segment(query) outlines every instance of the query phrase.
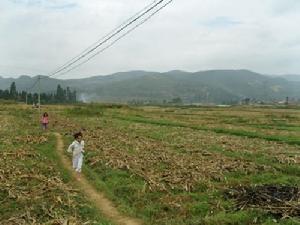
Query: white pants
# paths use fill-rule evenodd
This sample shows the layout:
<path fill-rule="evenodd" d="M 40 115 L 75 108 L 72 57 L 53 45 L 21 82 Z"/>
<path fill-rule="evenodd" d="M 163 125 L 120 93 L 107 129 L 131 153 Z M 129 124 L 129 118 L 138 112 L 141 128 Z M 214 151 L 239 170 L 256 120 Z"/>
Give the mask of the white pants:
<path fill-rule="evenodd" d="M 84 154 L 80 153 L 76 155 L 73 155 L 73 168 L 76 170 L 74 171 L 81 172 L 81 169 L 83 161 L 83 155 Z"/>

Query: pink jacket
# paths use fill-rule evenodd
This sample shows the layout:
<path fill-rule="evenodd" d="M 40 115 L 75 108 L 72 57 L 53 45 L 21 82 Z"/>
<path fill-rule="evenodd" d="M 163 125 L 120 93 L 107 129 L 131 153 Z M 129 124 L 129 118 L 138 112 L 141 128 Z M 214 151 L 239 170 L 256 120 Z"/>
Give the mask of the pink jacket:
<path fill-rule="evenodd" d="M 48 117 L 42 117 L 41 122 L 41 123 L 46 124 L 50 123 L 49 122 L 49 121 Z"/>

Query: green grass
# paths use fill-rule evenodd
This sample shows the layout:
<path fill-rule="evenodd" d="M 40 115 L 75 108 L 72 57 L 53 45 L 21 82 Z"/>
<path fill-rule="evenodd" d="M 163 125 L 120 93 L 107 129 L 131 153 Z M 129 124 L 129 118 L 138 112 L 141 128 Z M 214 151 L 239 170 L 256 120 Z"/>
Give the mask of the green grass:
<path fill-rule="evenodd" d="M 120 170 L 112 170 L 103 166 L 95 168 L 91 168 L 86 165 L 83 170 L 85 175 L 91 182 L 97 190 L 105 192 L 107 196 L 112 200 L 117 203 L 119 209 L 123 212 L 132 216 L 138 216 L 139 214 L 132 209 L 132 204 L 139 201 L 139 193 L 143 188 L 144 183 L 143 180 L 124 171 Z"/>
<path fill-rule="evenodd" d="M 92 105 L 88 107 L 81 106 L 77 106 L 73 108 L 68 109 L 65 114 L 79 116 L 102 116 L 103 114 L 103 107 L 96 105 Z"/>
<path fill-rule="evenodd" d="M 189 128 L 194 130 L 209 131 L 210 131 L 221 134 L 225 134 L 244 137 L 253 138 L 263 139 L 269 141 L 274 141 L 282 143 L 286 143 L 292 145 L 300 145 L 300 139 L 297 137 L 278 136 L 274 135 L 266 135 L 255 132 L 249 131 L 220 128 L 210 128 L 203 126 L 198 126 L 180 123 L 167 120 L 156 120 L 145 118 L 129 116 L 125 117 L 117 116 L 113 116 L 114 120 L 115 119 L 123 120 L 131 122 L 149 124 L 163 126 L 176 127 Z"/>
<path fill-rule="evenodd" d="M 35 146 L 35 148 L 48 162 L 56 167 L 59 172 L 61 177 L 63 180 L 63 181 L 67 183 L 72 181 L 71 175 L 68 170 L 64 167 L 63 166 L 59 156 L 58 155 L 56 149 L 56 138 L 52 133 L 49 138 L 49 142 L 43 145 Z M 45 166 L 43 161 L 43 164 L 42 162 L 41 166 Z"/>
<path fill-rule="evenodd" d="M 250 153 L 244 152 L 224 151 L 221 147 L 217 146 L 211 146 L 210 151 L 222 153 L 225 156 L 237 159 L 242 159 L 247 160 L 253 162 L 257 165 L 266 166 L 270 166 L 275 171 L 269 172 L 263 172 L 259 171 L 255 174 L 248 174 L 243 171 L 231 172 L 226 174 L 227 181 L 230 181 L 234 183 L 239 183 L 243 182 L 250 183 L 252 182 L 258 184 L 264 184 L 271 183 L 291 185 L 297 185 L 300 181 L 300 167 L 297 165 L 287 165 L 278 163 L 276 159 L 266 154 L 262 153 Z"/>
<path fill-rule="evenodd" d="M 222 225 L 247 225 L 260 224 L 263 222 L 265 222 L 267 217 L 259 212 L 260 211 L 255 211 L 245 210 L 247 211 L 229 212 L 230 213 L 221 212 L 216 215 L 212 217 L 208 216 L 202 220 L 202 224 L 207 225 L 217 225 L 215 224 Z"/>

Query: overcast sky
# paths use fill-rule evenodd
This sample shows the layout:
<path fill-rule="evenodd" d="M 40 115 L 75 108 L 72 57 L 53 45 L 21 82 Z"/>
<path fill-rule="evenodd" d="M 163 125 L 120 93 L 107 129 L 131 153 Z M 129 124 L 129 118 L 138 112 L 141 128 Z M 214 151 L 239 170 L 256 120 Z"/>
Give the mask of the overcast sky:
<path fill-rule="evenodd" d="M 121 71 L 138 70 L 147 70 L 163 72 L 177 69 L 189 71 L 194 71 L 214 69 L 247 69 L 266 74 L 300 74 L 300 0 L 174 0 L 171 4 L 150 20 L 113 46 L 105 51 L 83 66 L 59 78 L 76 78 L 108 74 Z M 33 75 L 50 73 L 126 20 L 154 0 L 0 0 L 0 77 L 17 77 L 22 74 Z"/>

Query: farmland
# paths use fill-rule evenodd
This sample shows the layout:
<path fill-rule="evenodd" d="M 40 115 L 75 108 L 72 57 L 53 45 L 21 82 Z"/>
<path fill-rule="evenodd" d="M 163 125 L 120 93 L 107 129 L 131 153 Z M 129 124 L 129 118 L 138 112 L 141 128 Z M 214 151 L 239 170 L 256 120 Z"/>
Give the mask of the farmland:
<path fill-rule="evenodd" d="M 0 115 L 1 119 L 1 160 L 3 160 L 0 173 L 1 184 L 0 201 L 0 223 L 7 224 L 46 224 L 62 224 L 67 220 L 75 224 L 111 224 L 94 210 L 92 203 L 77 189 L 76 183 L 61 165 L 59 158 L 55 152 L 55 138 L 53 131 L 62 134 L 66 145 L 71 142 L 74 131 L 83 130 L 86 146 L 85 164 L 83 170 L 84 175 L 99 192 L 104 192 L 115 204 L 122 213 L 143 220 L 145 224 L 178 225 L 191 224 L 299 224 L 299 193 L 295 192 L 294 200 L 287 202 L 281 201 L 257 204 L 242 203 L 230 193 L 256 186 L 264 187 L 270 185 L 281 190 L 278 185 L 295 189 L 300 182 L 300 109 L 293 108 L 232 107 L 228 108 L 206 107 L 135 107 L 91 104 L 71 106 L 45 106 L 43 110 L 49 112 L 51 125 L 49 132 L 42 132 L 38 125 L 38 111 L 22 105 L 1 105 Z M 26 206 L 27 211 L 22 210 Z"/>

